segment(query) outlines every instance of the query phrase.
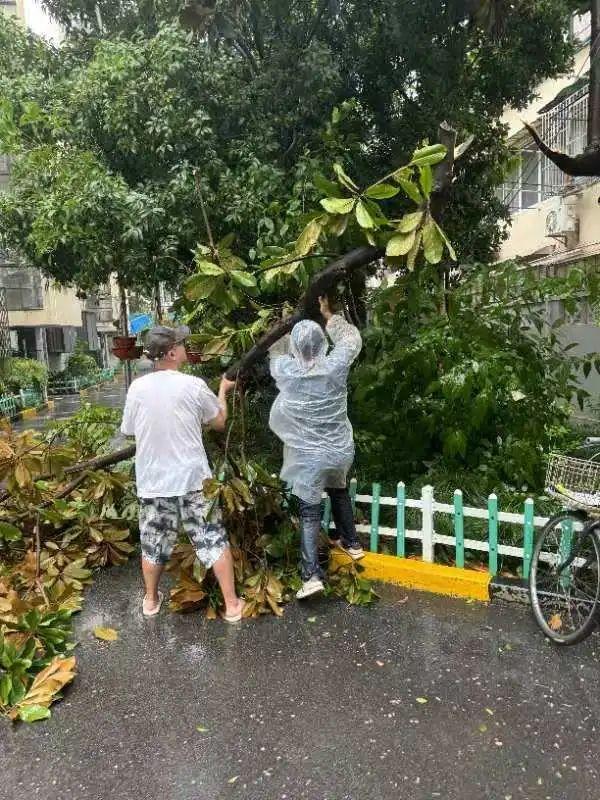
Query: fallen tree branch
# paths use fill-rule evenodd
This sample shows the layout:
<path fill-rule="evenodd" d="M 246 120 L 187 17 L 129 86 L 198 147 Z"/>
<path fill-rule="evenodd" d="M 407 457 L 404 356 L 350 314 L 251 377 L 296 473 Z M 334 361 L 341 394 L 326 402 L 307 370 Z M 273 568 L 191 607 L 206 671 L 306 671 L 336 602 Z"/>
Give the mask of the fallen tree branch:
<path fill-rule="evenodd" d="M 104 468 L 132 458 L 135 454 L 136 448 L 134 444 L 127 447 L 102 456 L 96 457 L 92 459 L 69 466 L 64 469 L 64 474 L 71 474 L 87 470 L 95 470 Z"/>
<path fill-rule="evenodd" d="M 372 263 L 383 255 L 383 251 L 375 247 L 369 246 L 363 246 L 353 250 L 332 262 L 314 276 L 305 294 L 299 303 L 295 312 L 289 317 L 277 323 L 259 339 L 253 347 L 239 360 L 227 369 L 226 376 L 229 380 L 233 380 L 240 374 L 244 374 L 256 363 L 265 356 L 271 346 L 292 329 L 294 325 L 302 319 L 315 317 L 319 311 L 318 300 L 319 296 L 326 294 L 337 281 L 355 271 Z"/>

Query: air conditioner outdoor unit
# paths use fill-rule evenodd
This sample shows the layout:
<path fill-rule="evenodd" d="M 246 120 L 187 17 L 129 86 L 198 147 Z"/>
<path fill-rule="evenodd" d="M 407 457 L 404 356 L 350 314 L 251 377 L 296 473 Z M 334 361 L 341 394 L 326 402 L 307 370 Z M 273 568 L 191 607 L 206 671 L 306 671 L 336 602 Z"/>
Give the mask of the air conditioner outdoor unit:
<path fill-rule="evenodd" d="M 567 234 L 577 232 L 578 228 L 578 220 L 574 212 L 573 206 L 567 203 L 564 198 L 559 196 L 552 198 L 553 202 L 547 212 L 545 224 L 546 236 L 553 237 L 557 237 L 566 236 Z"/>

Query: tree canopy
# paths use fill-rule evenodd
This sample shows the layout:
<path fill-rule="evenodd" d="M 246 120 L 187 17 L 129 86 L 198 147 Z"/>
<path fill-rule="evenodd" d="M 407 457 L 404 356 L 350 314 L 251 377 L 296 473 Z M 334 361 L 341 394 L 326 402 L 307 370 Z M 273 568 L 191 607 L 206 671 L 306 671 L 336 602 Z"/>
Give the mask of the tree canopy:
<path fill-rule="evenodd" d="M 444 222 L 462 260 L 487 259 L 500 242 L 505 211 L 493 193 L 504 172 L 508 154 L 499 117 L 506 104 L 524 105 L 542 79 L 567 68 L 572 50 L 565 34 L 572 3 L 561 0 L 509 4 L 487 3 L 376 0 L 372 2 L 284 2 L 280 0 L 204 2 L 183 9 L 175 3 L 49 1 L 45 6 L 65 27 L 68 34 L 58 54 L 3 19 L 0 35 L 0 59 L 6 66 L 0 79 L 2 148 L 13 152 L 15 163 L 12 191 L 2 201 L 2 226 L 5 238 L 58 280 L 88 286 L 103 280 L 112 269 L 121 272 L 129 284 L 151 285 L 166 278 L 174 285 L 190 266 L 196 242 L 202 237 L 201 216 L 192 172 L 197 169 L 216 238 L 235 231 L 238 247 L 251 261 L 265 257 L 268 247 L 284 245 L 302 231 L 302 212 L 323 196 L 313 185 L 314 175 L 329 172 L 332 161 L 343 161 L 360 186 L 406 162 L 420 141 L 434 141 L 442 115 L 463 137 L 474 135 L 475 143 L 462 161 Z"/>

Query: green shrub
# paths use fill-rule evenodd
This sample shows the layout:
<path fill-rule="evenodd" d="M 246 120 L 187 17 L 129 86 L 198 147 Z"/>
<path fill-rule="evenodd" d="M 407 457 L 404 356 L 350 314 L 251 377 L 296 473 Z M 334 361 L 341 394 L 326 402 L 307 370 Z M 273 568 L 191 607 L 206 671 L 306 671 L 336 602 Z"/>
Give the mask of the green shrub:
<path fill-rule="evenodd" d="M 557 324 L 548 329 L 542 314 L 545 297 L 560 297 L 568 314 L 574 310 L 578 296 L 587 285 L 590 291 L 597 288 L 580 272 L 574 272 L 566 279 L 542 280 L 510 264 L 488 272 L 481 268 L 450 294 L 445 313 L 440 311 L 440 296 L 435 283 L 413 274 L 400 279 L 394 286 L 376 291 L 372 308 L 372 324 L 365 334 L 365 349 L 361 364 L 353 373 L 352 415 L 358 452 L 357 469 L 372 480 L 439 482 L 442 475 L 457 488 L 454 477 L 464 480 L 469 474 L 484 495 L 509 489 L 523 493 L 543 490 L 546 456 L 550 451 L 573 448 L 574 439 L 569 427 L 573 399 L 583 403 L 587 395 L 578 382 L 581 371 L 588 375 L 593 363 L 600 372 L 600 359 L 578 357 L 561 344 Z"/>
<path fill-rule="evenodd" d="M 91 376 L 98 371 L 98 365 L 94 356 L 90 353 L 86 344 L 79 340 L 76 344 L 74 352 L 70 355 L 67 366 L 65 370 L 65 375 L 70 378 Z"/>
<path fill-rule="evenodd" d="M 9 360 L 4 381 L 9 392 L 18 392 L 19 390 L 34 389 L 41 392 L 46 386 L 48 382 L 48 370 L 44 363 L 34 359 L 20 358 L 13 358 Z"/>

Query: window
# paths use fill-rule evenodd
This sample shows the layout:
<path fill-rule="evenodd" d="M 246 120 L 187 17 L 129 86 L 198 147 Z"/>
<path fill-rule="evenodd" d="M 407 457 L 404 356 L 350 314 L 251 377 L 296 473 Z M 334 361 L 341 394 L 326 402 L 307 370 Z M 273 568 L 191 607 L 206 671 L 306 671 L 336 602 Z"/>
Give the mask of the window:
<path fill-rule="evenodd" d="M 7 308 L 10 311 L 34 310 L 43 308 L 43 297 L 41 273 L 37 269 L 29 268 L 22 268 L 11 266 L 3 266 L 0 270 L 0 287 L 4 288 Z"/>
<path fill-rule="evenodd" d="M 591 12 L 587 12 L 582 14 L 573 14 L 570 25 L 572 38 L 577 42 L 581 44 L 585 43 L 590 39 L 591 31 Z"/>
<path fill-rule="evenodd" d="M 541 159 L 539 150 L 528 147 L 521 150 L 520 163 L 500 188 L 498 192 L 499 199 L 509 207 L 510 211 L 514 212 L 530 208 L 542 200 L 542 191 Z"/>

